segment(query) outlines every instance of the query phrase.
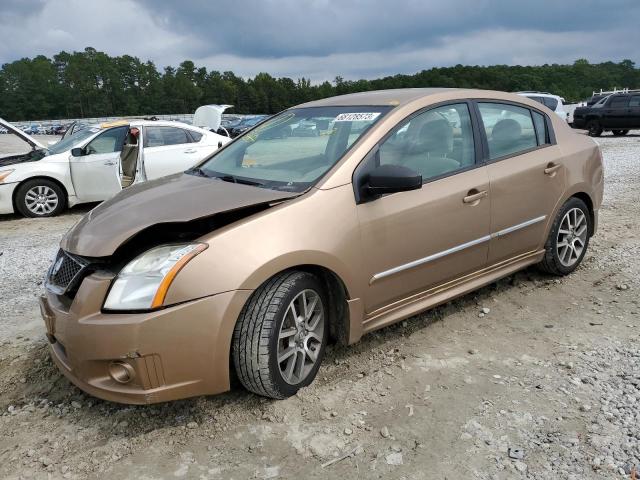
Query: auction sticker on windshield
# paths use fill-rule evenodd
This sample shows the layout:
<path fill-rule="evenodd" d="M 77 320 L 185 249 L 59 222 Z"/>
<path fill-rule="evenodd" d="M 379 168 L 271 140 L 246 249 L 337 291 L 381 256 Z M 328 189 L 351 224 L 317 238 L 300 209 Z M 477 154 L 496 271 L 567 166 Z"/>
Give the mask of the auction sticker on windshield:
<path fill-rule="evenodd" d="M 360 121 L 371 121 L 377 118 L 380 114 L 380 112 L 359 112 L 357 113 L 341 113 L 335 118 L 335 122 Z"/>

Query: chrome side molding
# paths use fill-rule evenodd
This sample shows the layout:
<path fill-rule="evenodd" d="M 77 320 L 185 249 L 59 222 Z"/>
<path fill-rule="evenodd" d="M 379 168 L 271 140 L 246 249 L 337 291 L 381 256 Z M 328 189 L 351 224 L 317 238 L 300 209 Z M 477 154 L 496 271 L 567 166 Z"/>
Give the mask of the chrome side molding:
<path fill-rule="evenodd" d="M 541 216 L 534 218 L 491 234 L 453 247 L 402 265 L 397 266 L 374 275 L 369 282 L 370 285 L 379 280 L 406 270 L 417 267 L 452 254 L 502 236 L 506 235 L 543 221 L 547 218 L 546 214 Z"/>

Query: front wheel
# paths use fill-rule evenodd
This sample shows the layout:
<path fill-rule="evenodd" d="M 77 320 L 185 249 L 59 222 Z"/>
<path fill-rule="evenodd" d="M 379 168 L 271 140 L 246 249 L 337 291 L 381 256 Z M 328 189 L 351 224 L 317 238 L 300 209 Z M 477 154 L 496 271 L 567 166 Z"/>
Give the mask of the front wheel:
<path fill-rule="evenodd" d="M 597 137 L 601 135 L 603 131 L 602 127 L 598 121 L 596 120 L 590 120 L 587 125 L 588 135 L 593 137 Z"/>
<path fill-rule="evenodd" d="M 623 136 L 627 134 L 628 134 L 629 130 L 625 129 L 615 129 L 611 131 L 614 136 Z"/>
<path fill-rule="evenodd" d="M 50 180 L 44 179 L 33 179 L 25 182 L 17 188 L 15 199 L 15 205 L 17 210 L 25 217 L 50 217 L 58 215 L 66 206 L 66 196 L 62 188 L 56 183 Z"/>
<path fill-rule="evenodd" d="M 592 229 L 592 222 L 590 213 L 585 203 L 580 199 L 572 197 L 562 206 L 555 219 L 545 245 L 545 256 L 539 265 L 545 272 L 557 275 L 567 275 L 575 270 L 582 261 L 587 250 Z"/>
<path fill-rule="evenodd" d="M 322 361 L 329 331 L 327 312 L 327 298 L 321 283 L 315 276 L 305 272 L 291 271 L 277 275 L 258 288 L 252 295 L 242 311 L 234 330 L 232 346 L 232 356 L 236 372 L 241 383 L 248 390 L 266 397 L 281 399 L 294 395 L 299 389 L 310 384 L 315 377 Z"/>

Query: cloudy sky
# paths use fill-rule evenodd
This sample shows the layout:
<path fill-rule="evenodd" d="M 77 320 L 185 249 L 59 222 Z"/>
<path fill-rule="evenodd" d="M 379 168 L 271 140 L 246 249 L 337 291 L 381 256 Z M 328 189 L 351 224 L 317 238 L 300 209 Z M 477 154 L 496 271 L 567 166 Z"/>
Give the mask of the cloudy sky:
<path fill-rule="evenodd" d="M 640 64 L 640 0 L 256 0 L 0 0 L 0 63 L 40 54 L 51 55 L 62 50 L 71 51 L 90 46 L 113 55 L 128 54 L 152 60 L 160 67 L 177 64 L 184 59 L 191 59 L 197 64 L 222 71 L 230 70 L 248 77 L 264 70 L 276 76 L 304 77 L 319 81 L 341 75 L 347 79 L 371 78 L 398 73 L 411 73 L 435 66 L 463 65 L 571 63 L 577 58 L 586 58 L 593 62 L 628 58 Z"/>

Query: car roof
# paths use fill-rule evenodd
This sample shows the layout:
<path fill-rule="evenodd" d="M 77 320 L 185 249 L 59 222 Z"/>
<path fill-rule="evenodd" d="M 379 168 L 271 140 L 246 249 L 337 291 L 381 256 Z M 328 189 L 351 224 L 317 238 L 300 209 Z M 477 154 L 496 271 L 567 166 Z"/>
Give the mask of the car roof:
<path fill-rule="evenodd" d="M 562 99 L 559 95 L 555 95 L 550 93 L 542 92 L 517 92 L 518 95 L 525 96 L 530 97 L 528 96 L 539 97 L 549 97 L 553 98 Z"/>
<path fill-rule="evenodd" d="M 202 128 L 182 122 L 171 120 L 157 120 L 135 119 L 124 119 L 122 120 L 118 120 L 92 124 L 87 126 L 90 128 L 106 129 L 121 126 L 127 126 L 129 125 L 138 127 L 145 126 L 173 126 L 198 130 L 203 130 Z"/>
<path fill-rule="evenodd" d="M 305 103 L 297 106 L 303 107 L 338 106 L 371 106 L 375 105 L 384 106 L 388 105 L 397 106 L 408 104 L 418 99 L 431 95 L 442 93 L 449 91 L 461 91 L 464 89 L 444 88 L 409 88 L 405 89 L 393 89 L 362 92 L 343 95 L 328 98 Z"/>

